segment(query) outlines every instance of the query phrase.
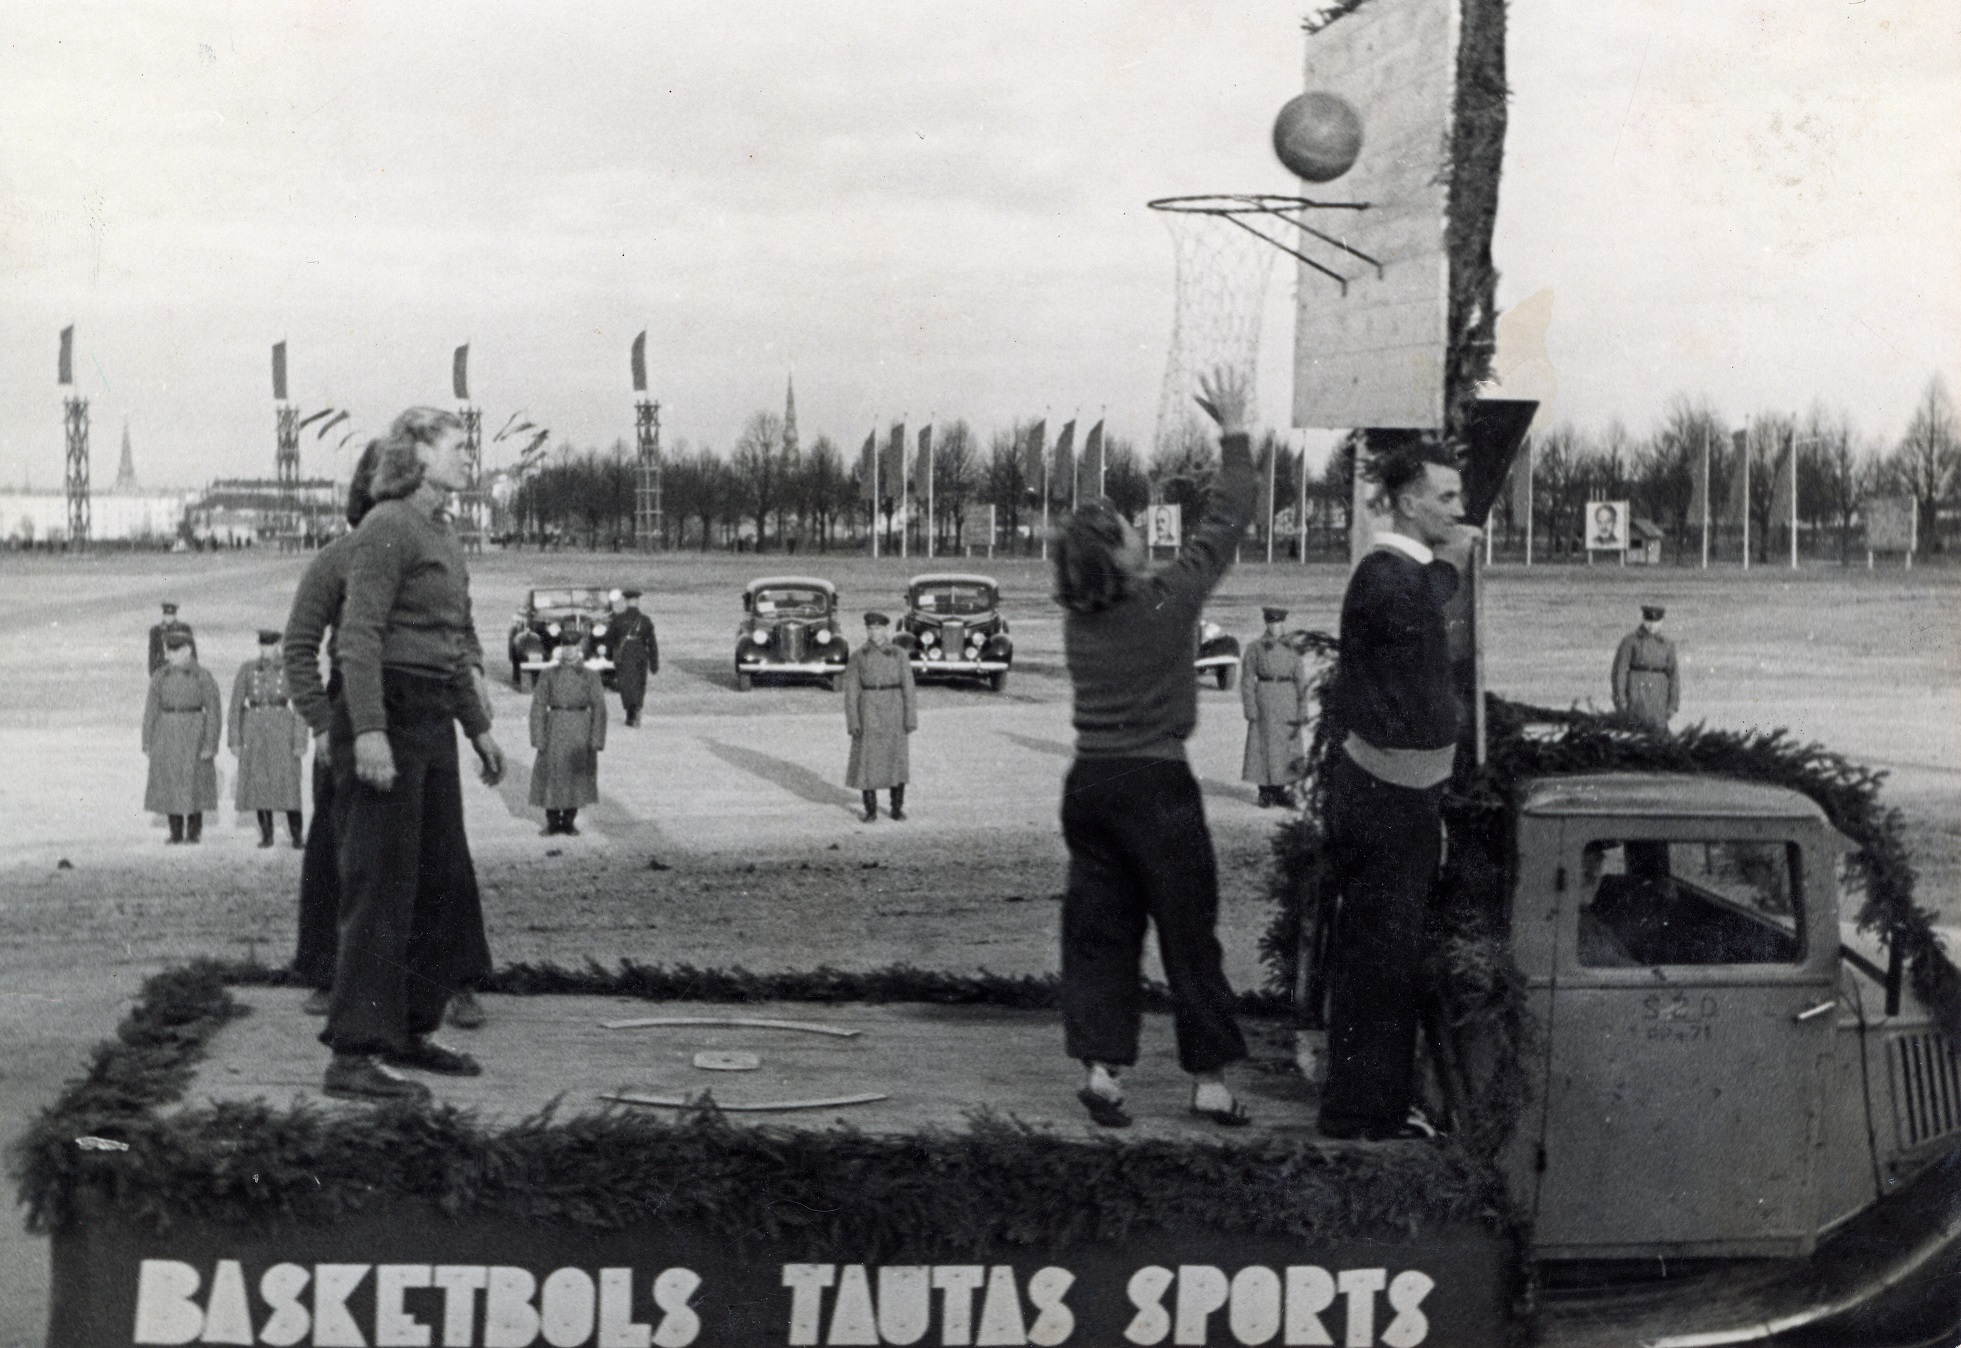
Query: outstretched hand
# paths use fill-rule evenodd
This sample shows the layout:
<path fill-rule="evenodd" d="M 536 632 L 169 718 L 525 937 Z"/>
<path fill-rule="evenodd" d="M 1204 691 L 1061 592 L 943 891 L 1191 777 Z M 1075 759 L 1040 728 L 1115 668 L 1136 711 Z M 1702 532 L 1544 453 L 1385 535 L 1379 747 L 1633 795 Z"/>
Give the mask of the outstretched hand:
<path fill-rule="evenodd" d="M 1194 401 L 1219 425 L 1222 434 L 1246 433 L 1249 401 L 1248 378 L 1243 372 L 1220 364 L 1199 379 L 1200 390 Z"/>

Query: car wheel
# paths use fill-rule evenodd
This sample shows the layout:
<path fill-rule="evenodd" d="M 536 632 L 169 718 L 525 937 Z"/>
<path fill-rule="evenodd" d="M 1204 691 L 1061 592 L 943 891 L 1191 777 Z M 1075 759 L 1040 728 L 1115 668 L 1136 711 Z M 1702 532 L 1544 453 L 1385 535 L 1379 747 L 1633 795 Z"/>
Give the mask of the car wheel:
<path fill-rule="evenodd" d="M 991 691 L 998 693 L 1005 690 L 1008 680 L 1008 671 L 994 671 L 989 678 L 989 684 Z"/>
<path fill-rule="evenodd" d="M 1230 666 L 1221 666 L 1215 669 L 1215 675 L 1218 688 L 1223 691 L 1228 691 L 1233 688 L 1237 670 Z"/>
<path fill-rule="evenodd" d="M 749 672 L 739 670 L 736 674 L 736 689 L 740 692 L 748 692 L 752 690 L 753 684 L 753 678 Z"/>

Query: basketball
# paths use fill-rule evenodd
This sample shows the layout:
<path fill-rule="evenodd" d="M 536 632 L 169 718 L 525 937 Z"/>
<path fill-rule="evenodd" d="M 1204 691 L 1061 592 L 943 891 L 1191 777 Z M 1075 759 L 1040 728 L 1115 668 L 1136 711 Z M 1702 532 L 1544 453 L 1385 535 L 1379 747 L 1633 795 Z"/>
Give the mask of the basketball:
<path fill-rule="evenodd" d="M 1361 117 L 1350 103 L 1333 93 L 1311 91 L 1292 98 L 1281 108 L 1273 127 L 1273 144 L 1276 155 L 1293 174 L 1309 182 L 1322 183 L 1339 178 L 1354 165 L 1362 144 Z"/>

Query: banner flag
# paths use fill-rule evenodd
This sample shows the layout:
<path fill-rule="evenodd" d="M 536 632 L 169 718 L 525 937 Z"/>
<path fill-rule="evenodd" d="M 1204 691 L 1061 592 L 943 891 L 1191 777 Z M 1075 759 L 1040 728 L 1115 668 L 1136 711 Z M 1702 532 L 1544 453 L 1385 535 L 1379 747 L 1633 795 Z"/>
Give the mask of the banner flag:
<path fill-rule="evenodd" d="M 876 430 L 867 435 L 861 451 L 859 463 L 860 473 L 860 487 L 859 498 L 862 503 L 877 504 L 877 473 Z"/>
<path fill-rule="evenodd" d="M 1024 445 L 1024 457 L 1023 472 L 1025 489 L 1038 493 L 1044 490 L 1044 468 L 1046 461 L 1046 421 L 1042 418 L 1027 429 Z"/>
<path fill-rule="evenodd" d="M 914 495 L 926 500 L 931 493 L 933 477 L 932 440 L 932 427 L 929 423 L 918 432 L 918 449 L 912 479 Z"/>
<path fill-rule="evenodd" d="M 1795 457 L 1795 436 L 1793 435 L 1789 451 L 1779 459 L 1773 483 L 1769 512 L 1769 526 L 1774 529 L 1789 527 L 1793 514 L 1794 502 L 1793 498 L 1794 482 L 1793 462 Z"/>
<path fill-rule="evenodd" d="M 1509 481 L 1509 501 L 1512 518 L 1516 522 L 1523 521 L 1532 506 L 1531 476 L 1534 466 L 1534 444 L 1528 437 L 1524 447 L 1524 453 L 1514 458 Z"/>
<path fill-rule="evenodd" d="M 281 402 L 287 401 L 287 351 L 285 341 L 273 344 L 272 351 L 272 379 L 275 400 Z"/>
<path fill-rule="evenodd" d="M 906 441 L 905 424 L 901 421 L 893 424 L 886 444 L 880 456 L 878 489 L 882 500 L 900 501 L 905 493 L 905 455 Z"/>
<path fill-rule="evenodd" d="M 1081 477 L 1078 496 L 1102 496 L 1105 472 L 1104 459 L 1104 422 L 1100 420 L 1092 426 L 1087 435 L 1081 461 Z"/>
<path fill-rule="evenodd" d="M 456 348 L 453 359 L 453 389 L 455 398 L 459 401 L 467 402 L 469 398 L 467 377 L 468 343 Z"/>
<path fill-rule="evenodd" d="M 1692 495 L 1687 511 L 1686 524 L 1699 527 L 1705 516 L 1709 514 L 1709 475 L 1711 470 L 1708 437 L 1706 431 L 1703 442 L 1693 450 L 1692 483 Z"/>
<path fill-rule="evenodd" d="M 322 425 L 316 433 L 316 441 L 323 439 L 328 432 L 337 425 L 350 419 L 351 413 L 345 410 L 340 410 Z"/>
<path fill-rule="evenodd" d="M 1724 519 L 1726 523 L 1740 526 L 1747 520 L 1749 507 L 1748 496 L 1749 454 L 1747 429 L 1733 432 L 1734 459 L 1725 497 Z"/>
<path fill-rule="evenodd" d="M 1054 446 L 1054 462 L 1051 475 L 1051 486 L 1053 498 L 1064 506 L 1073 508 L 1076 464 L 1073 441 L 1076 422 L 1072 419 L 1062 427 Z"/>
<path fill-rule="evenodd" d="M 647 333 L 643 329 L 633 341 L 631 349 L 631 370 L 634 393 L 643 393 L 647 392 L 647 383 L 645 349 Z"/>
<path fill-rule="evenodd" d="M 58 363 L 58 384 L 65 386 L 72 384 L 72 366 L 73 324 L 61 330 Z"/>

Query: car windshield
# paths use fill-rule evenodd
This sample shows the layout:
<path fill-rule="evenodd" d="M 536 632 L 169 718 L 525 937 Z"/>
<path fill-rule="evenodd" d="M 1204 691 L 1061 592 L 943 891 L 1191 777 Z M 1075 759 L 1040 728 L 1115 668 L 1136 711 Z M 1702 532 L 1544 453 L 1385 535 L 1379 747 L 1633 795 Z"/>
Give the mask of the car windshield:
<path fill-rule="evenodd" d="M 996 604 L 992 587 L 976 583 L 935 583 L 913 587 L 911 606 L 925 613 L 943 616 L 970 616 L 991 612 Z"/>
<path fill-rule="evenodd" d="M 761 616 L 814 618 L 826 616 L 828 609 L 828 596 L 821 590 L 802 587 L 772 587 L 756 591 L 753 603 L 755 612 Z"/>
<path fill-rule="evenodd" d="M 580 609 L 595 610 L 605 607 L 604 591 L 598 588 L 535 590 L 530 593 L 533 610 L 564 609 Z"/>

